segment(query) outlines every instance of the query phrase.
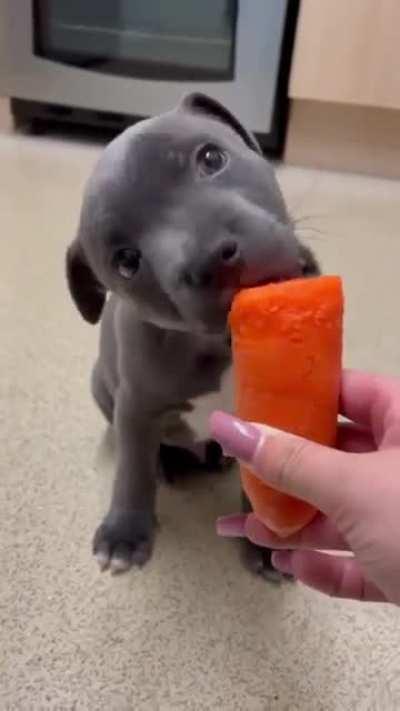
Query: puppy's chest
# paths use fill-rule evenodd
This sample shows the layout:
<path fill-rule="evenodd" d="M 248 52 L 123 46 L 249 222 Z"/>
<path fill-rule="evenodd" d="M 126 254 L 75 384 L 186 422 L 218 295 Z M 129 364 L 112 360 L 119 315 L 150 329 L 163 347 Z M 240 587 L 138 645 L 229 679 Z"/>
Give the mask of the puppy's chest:
<path fill-rule="evenodd" d="M 177 377 L 177 384 L 187 399 L 198 396 L 219 388 L 222 375 L 231 363 L 231 352 L 229 343 L 223 339 L 190 339 L 184 344 L 176 344 L 170 353 L 170 357 L 164 362 L 165 377 Z"/>
<path fill-rule="evenodd" d="M 190 399 L 198 397 L 221 389 L 222 377 L 230 364 L 231 358 L 223 358 L 214 354 L 200 354 L 194 364 L 193 375 L 186 383 L 187 391 L 186 397 Z"/>

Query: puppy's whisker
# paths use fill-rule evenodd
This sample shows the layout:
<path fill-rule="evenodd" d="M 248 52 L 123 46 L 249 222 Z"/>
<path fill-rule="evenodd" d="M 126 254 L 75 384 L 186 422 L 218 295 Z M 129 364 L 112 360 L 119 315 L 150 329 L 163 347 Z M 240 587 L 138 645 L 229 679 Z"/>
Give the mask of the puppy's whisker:
<path fill-rule="evenodd" d="M 315 227 L 303 226 L 305 227 L 297 227 L 296 225 L 295 229 L 296 233 L 312 233 L 316 234 L 320 236 L 326 236 L 326 231 L 321 230 Z"/>
<path fill-rule="evenodd" d="M 314 213 L 316 214 L 302 215 L 295 217 L 291 217 L 293 223 L 295 223 L 295 224 L 311 220 L 328 219 L 332 216 L 327 213 Z"/>

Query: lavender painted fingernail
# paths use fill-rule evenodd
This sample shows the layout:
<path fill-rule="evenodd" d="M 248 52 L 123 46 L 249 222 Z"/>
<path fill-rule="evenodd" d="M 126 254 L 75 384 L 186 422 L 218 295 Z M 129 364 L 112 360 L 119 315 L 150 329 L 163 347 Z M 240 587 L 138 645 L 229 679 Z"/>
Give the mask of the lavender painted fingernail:
<path fill-rule="evenodd" d="M 216 526 L 217 534 L 222 537 L 244 537 L 245 533 L 245 524 L 246 516 L 241 514 L 219 517 Z"/>
<path fill-rule="evenodd" d="M 210 422 L 211 434 L 221 445 L 226 454 L 233 456 L 246 463 L 250 463 L 256 451 L 261 435 L 259 429 L 252 424 L 243 421 L 237 418 L 220 411 L 216 411 L 211 415 Z"/>

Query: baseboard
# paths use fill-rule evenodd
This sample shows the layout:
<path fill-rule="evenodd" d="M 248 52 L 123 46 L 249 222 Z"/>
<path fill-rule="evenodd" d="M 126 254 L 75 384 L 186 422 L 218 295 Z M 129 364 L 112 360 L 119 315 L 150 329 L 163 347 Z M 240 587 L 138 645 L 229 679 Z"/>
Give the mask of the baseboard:
<path fill-rule="evenodd" d="M 303 100 L 292 100 L 285 152 L 285 160 L 288 164 L 380 176 L 390 178 L 400 178 L 400 111 L 394 110 Z"/>

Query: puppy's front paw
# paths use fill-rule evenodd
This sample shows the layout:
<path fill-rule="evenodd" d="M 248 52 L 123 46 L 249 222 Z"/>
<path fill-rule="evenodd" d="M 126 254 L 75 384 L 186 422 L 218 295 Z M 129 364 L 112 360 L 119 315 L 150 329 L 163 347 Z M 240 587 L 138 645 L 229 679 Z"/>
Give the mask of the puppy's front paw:
<path fill-rule="evenodd" d="M 245 567 L 252 573 L 261 577 L 268 582 L 276 584 L 279 584 L 286 580 L 294 580 L 291 576 L 283 574 L 275 569 L 272 564 L 271 559 L 272 550 L 254 544 L 246 539 L 241 540 L 242 552 L 242 557 Z"/>
<path fill-rule="evenodd" d="M 117 511 L 111 510 L 96 531 L 93 540 L 93 553 L 102 571 L 110 568 L 111 573 L 115 574 L 124 572 L 134 565 L 142 566 L 147 562 L 151 555 L 153 545 L 155 525 L 155 519 L 154 514 L 148 512 L 134 511 Z"/>

